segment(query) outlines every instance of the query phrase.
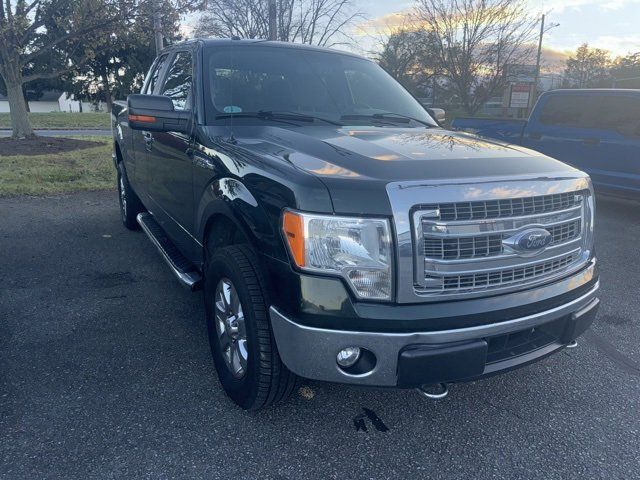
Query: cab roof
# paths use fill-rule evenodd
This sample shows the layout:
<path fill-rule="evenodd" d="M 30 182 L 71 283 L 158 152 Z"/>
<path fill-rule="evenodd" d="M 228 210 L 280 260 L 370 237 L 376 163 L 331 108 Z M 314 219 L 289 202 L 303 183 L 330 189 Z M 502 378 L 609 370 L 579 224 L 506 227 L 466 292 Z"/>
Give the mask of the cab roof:
<path fill-rule="evenodd" d="M 240 46 L 245 47 L 258 46 L 266 46 L 276 48 L 280 48 L 306 50 L 345 55 L 360 58 L 366 58 L 359 55 L 347 51 L 312 45 L 289 42 L 277 41 L 272 41 L 263 39 L 215 38 L 196 38 L 177 43 L 167 47 L 163 51 L 172 50 L 187 45 L 200 44 L 207 48 L 211 47 L 230 46 Z"/>

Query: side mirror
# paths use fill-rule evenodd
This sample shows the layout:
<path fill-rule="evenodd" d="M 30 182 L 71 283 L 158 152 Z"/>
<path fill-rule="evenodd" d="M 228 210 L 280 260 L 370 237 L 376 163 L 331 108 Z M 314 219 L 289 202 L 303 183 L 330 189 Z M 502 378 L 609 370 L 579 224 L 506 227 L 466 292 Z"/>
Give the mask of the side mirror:
<path fill-rule="evenodd" d="M 132 94 L 127 97 L 128 115 L 128 119 L 129 127 L 134 130 L 142 130 L 154 132 L 165 132 L 170 131 L 184 133 L 189 133 L 190 121 L 191 115 L 189 111 L 176 111 L 171 98 L 161 95 Z"/>
<path fill-rule="evenodd" d="M 446 120 L 446 113 L 444 109 L 438 108 L 427 108 L 428 113 L 439 123 L 444 123 Z"/>

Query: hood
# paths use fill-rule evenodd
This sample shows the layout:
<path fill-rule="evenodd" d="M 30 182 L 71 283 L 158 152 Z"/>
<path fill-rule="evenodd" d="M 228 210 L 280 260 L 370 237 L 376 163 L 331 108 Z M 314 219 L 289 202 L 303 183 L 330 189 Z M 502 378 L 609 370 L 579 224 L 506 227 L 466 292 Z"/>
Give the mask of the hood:
<path fill-rule="evenodd" d="M 433 180 L 492 177 L 508 177 L 537 174 L 557 174 L 575 172 L 573 168 L 537 152 L 520 147 L 496 142 L 465 133 L 435 128 L 352 127 L 308 126 L 296 128 L 284 128 L 272 126 L 245 127 L 236 129 L 237 146 L 260 153 L 279 157 L 284 161 L 321 179 L 329 189 L 336 213 L 375 213 L 390 212 L 385 187 L 387 183 L 408 180 Z"/>

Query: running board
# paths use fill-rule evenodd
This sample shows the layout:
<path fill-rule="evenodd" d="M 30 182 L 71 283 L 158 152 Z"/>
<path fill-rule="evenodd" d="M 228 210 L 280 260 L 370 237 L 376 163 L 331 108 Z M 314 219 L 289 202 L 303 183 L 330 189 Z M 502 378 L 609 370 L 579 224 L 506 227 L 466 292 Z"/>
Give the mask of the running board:
<path fill-rule="evenodd" d="M 150 240 L 155 245 L 170 268 L 181 284 L 192 291 L 200 290 L 202 282 L 202 276 L 193 265 L 178 249 L 150 213 L 144 212 L 137 215 L 137 221 Z"/>

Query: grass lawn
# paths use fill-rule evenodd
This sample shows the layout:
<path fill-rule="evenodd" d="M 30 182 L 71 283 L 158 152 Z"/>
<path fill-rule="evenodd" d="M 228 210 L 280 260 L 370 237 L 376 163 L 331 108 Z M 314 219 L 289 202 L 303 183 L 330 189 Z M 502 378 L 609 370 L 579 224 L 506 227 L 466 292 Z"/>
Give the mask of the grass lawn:
<path fill-rule="evenodd" d="M 29 115 L 33 128 L 40 129 L 110 129 L 110 117 L 108 113 L 98 113 L 94 112 L 80 113 L 58 112 L 51 112 L 49 113 L 30 113 Z M 10 113 L 0 113 L 0 129 L 11 129 Z"/>
<path fill-rule="evenodd" d="M 83 137 L 84 140 L 91 140 L 101 144 L 89 148 L 54 154 L 0 156 L 0 196 L 27 195 L 41 195 L 59 193 L 66 193 L 87 190 L 110 189 L 115 188 L 116 177 L 111 158 L 111 139 L 102 137 Z"/>

